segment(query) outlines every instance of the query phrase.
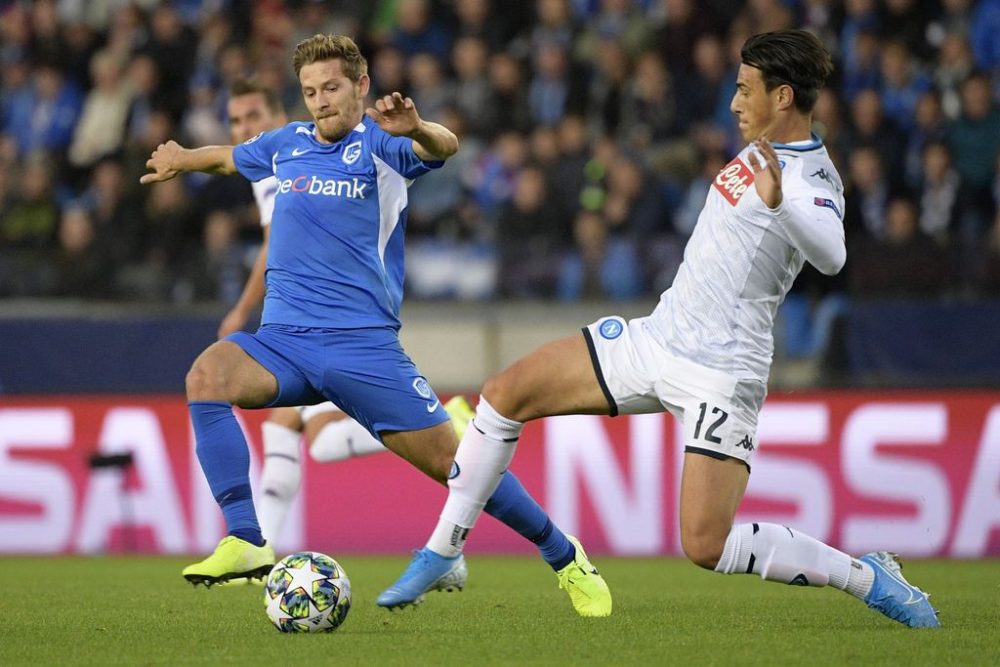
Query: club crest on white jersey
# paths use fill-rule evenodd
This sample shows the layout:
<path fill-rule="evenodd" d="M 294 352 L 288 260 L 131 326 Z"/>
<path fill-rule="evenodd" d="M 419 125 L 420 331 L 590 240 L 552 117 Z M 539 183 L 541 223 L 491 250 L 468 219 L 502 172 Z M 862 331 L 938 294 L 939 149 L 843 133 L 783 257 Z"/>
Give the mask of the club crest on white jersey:
<path fill-rule="evenodd" d="M 754 181 L 754 175 L 752 171 L 740 158 L 736 157 L 720 171 L 713 183 L 713 187 L 718 190 L 727 201 L 733 206 L 737 205 L 742 196 Z"/>

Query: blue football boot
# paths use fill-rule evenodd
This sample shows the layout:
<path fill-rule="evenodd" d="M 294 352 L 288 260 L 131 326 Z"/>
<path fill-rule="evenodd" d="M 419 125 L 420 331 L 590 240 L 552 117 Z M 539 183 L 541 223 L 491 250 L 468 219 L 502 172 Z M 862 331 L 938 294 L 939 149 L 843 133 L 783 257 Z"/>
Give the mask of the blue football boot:
<path fill-rule="evenodd" d="M 910 627 L 920 627 L 935 628 L 940 626 L 936 611 L 929 602 L 929 596 L 918 588 L 908 583 L 901 574 L 901 566 L 896 555 L 885 551 L 878 551 L 867 554 L 859 559 L 873 568 L 875 576 L 872 587 L 864 601 L 869 607 L 878 611 L 892 619 Z"/>
<path fill-rule="evenodd" d="M 467 576 L 467 568 L 463 554 L 452 559 L 439 555 L 425 547 L 415 552 L 410 564 L 398 580 L 377 598 L 376 604 L 390 610 L 418 604 L 422 601 L 426 592 L 433 590 L 463 590 Z"/>

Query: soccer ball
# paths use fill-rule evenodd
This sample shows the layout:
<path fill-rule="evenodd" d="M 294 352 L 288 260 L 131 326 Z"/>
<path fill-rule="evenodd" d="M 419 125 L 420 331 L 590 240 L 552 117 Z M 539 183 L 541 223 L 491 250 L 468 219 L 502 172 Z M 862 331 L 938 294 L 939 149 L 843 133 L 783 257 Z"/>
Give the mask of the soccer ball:
<path fill-rule="evenodd" d="M 329 632 L 338 628 L 347 617 L 351 604 L 351 586 L 347 575 L 340 564 L 329 556 L 315 552 L 298 552 L 285 557 L 274 566 L 267 579 L 264 594 L 267 616 L 281 632 Z"/>

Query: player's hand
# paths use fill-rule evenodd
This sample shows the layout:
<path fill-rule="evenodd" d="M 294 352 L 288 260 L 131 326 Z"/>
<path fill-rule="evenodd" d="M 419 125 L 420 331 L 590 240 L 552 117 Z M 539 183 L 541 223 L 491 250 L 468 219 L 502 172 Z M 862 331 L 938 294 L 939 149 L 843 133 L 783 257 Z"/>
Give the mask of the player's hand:
<path fill-rule="evenodd" d="M 237 331 L 242 330 L 248 318 L 245 314 L 234 308 L 225 316 L 221 322 L 217 332 L 218 339 L 221 339 Z"/>
<path fill-rule="evenodd" d="M 770 209 L 778 208 L 782 201 L 781 166 L 777 154 L 766 137 L 762 137 L 754 142 L 748 156 L 750 165 L 754 172 L 754 184 L 761 199 Z M 759 162 L 762 156 L 763 163 Z"/>
<path fill-rule="evenodd" d="M 408 136 L 418 128 L 421 121 L 412 99 L 408 97 L 403 97 L 399 92 L 395 92 L 390 95 L 386 95 L 375 101 L 374 108 L 370 107 L 366 109 L 366 114 L 388 133 L 395 136 Z"/>
<path fill-rule="evenodd" d="M 150 158 L 146 163 L 146 167 L 154 172 L 145 174 L 140 177 L 140 183 L 145 184 L 170 180 L 179 174 L 181 170 L 174 168 L 183 149 L 176 141 L 171 140 L 164 144 L 160 144 L 153 152 Z"/>

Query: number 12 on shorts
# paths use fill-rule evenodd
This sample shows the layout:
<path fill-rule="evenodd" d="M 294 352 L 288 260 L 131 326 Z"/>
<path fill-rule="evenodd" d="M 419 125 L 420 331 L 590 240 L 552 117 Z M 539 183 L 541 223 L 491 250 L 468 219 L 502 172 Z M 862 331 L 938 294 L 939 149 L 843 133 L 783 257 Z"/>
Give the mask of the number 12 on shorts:
<path fill-rule="evenodd" d="M 725 422 L 728 417 L 728 413 L 717 407 L 712 407 L 711 412 L 712 416 L 718 415 L 717 419 L 709 425 L 705 431 L 704 438 L 707 442 L 718 444 L 722 442 L 721 438 L 715 435 L 715 431 Z M 701 430 L 707 413 L 708 407 L 706 402 L 702 402 L 699 407 L 699 417 L 693 435 L 694 439 L 699 439 L 701 436 Z"/>

